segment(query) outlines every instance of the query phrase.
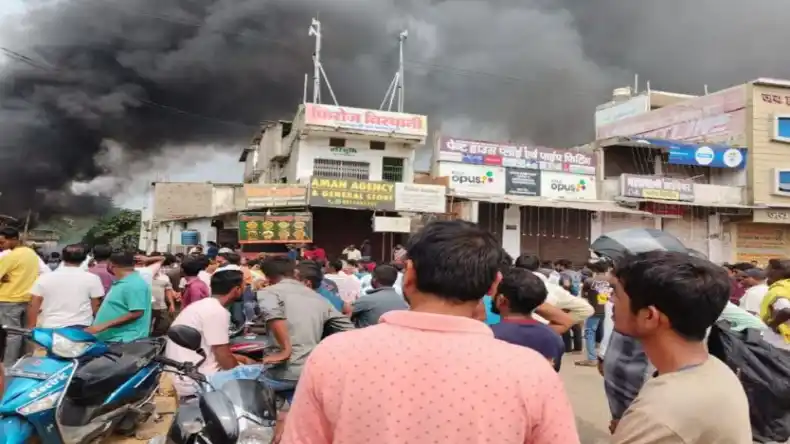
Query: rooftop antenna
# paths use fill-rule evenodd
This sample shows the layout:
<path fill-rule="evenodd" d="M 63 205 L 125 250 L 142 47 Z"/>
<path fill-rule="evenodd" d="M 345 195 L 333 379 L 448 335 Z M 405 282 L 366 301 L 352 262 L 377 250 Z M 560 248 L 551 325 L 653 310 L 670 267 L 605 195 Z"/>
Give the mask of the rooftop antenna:
<path fill-rule="evenodd" d="M 709 94 L 708 87 L 708 86 L 706 83 L 704 86 L 704 94 L 707 95 Z"/>
<path fill-rule="evenodd" d="M 399 67 L 387 89 L 384 97 L 380 105 L 380 110 L 384 109 L 385 104 L 387 104 L 387 111 L 391 111 L 393 102 L 397 95 L 397 112 L 403 112 L 404 102 L 404 55 L 403 53 L 404 43 L 408 36 L 408 32 L 406 29 L 400 33 L 398 38 L 399 44 Z"/>
<path fill-rule="evenodd" d="M 316 38 L 315 49 L 313 56 L 314 69 L 313 74 L 313 103 L 321 103 L 321 78 L 325 81 L 331 97 L 336 107 L 338 103 L 322 65 L 321 60 L 322 39 L 321 22 L 313 17 L 309 31 L 309 36 L 313 36 Z"/>
<path fill-rule="evenodd" d="M 639 77 L 638 73 L 635 73 L 634 76 L 634 95 L 637 95 L 639 92 Z"/>

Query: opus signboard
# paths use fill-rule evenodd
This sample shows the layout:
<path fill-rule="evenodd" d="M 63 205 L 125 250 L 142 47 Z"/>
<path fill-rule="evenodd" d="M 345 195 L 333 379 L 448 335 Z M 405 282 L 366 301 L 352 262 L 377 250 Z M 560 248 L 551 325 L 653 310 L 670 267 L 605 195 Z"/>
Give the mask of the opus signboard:
<path fill-rule="evenodd" d="M 445 137 L 439 139 L 439 161 L 445 161 L 479 165 L 499 166 L 511 168 L 519 168 L 580 174 L 595 175 L 596 157 L 594 153 L 586 153 L 574 150 L 557 149 L 542 147 L 532 147 L 520 144 L 498 143 Z"/>
<path fill-rule="evenodd" d="M 591 176 L 551 172 L 541 172 L 540 181 L 540 196 L 545 197 L 559 199 L 576 199 L 595 200 L 597 196 L 595 177 Z"/>
<path fill-rule="evenodd" d="M 621 196 L 635 198 L 693 202 L 694 200 L 694 184 L 691 180 L 624 174 L 620 175 Z"/>
<path fill-rule="evenodd" d="M 439 162 L 439 176 L 444 176 L 449 177 L 451 189 L 458 192 L 466 192 L 496 195 L 501 195 L 505 193 L 505 169 L 500 167 L 493 167 L 478 165 L 472 165 L 460 163 L 455 163 Z"/>

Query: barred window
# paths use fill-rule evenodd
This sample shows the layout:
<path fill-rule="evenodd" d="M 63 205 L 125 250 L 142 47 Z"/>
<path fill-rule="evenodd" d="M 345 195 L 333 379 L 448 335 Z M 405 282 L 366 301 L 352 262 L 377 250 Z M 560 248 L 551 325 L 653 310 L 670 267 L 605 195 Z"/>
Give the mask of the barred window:
<path fill-rule="evenodd" d="M 383 157 L 382 162 L 382 180 L 394 182 L 402 182 L 403 180 L 404 159 L 402 158 Z"/>
<path fill-rule="evenodd" d="M 345 160 L 327 159 L 315 158 L 313 164 L 313 174 L 316 176 L 343 179 L 348 179 L 369 180 L 370 174 L 370 164 L 367 162 L 362 162 Z"/>

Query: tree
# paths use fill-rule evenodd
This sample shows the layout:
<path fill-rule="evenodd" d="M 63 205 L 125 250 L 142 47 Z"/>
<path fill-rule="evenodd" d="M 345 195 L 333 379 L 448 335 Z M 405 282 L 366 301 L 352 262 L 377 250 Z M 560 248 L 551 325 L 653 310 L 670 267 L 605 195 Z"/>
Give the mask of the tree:
<path fill-rule="evenodd" d="M 136 210 L 122 209 L 116 213 L 106 216 L 101 219 L 88 231 L 83 239 L 83 243 L 93 246 L 100 244 L 108 244 L 115 248 L 128 249 L 137 249 L 139 244 L 139 239 L 141 220 L 141 212 Z"/>

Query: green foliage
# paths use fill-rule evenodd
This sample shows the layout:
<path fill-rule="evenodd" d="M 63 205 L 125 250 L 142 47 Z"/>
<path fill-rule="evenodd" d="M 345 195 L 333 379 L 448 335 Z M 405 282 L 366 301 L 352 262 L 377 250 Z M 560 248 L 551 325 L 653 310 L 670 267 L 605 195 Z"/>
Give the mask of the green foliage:
<path fill-rule="evenodd" d="M 93 246 L 100 244 L 109 244 L 116 248 L 131 249 L 137 249 L 139 242 L 141 215 L 141 211 L 123 209 L 116 213 L 106 216 L 101 219 L 88 231 L 83 239 L 83 243 Z"/>

